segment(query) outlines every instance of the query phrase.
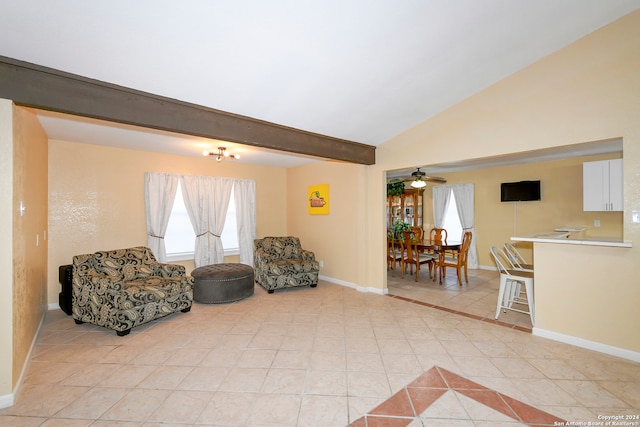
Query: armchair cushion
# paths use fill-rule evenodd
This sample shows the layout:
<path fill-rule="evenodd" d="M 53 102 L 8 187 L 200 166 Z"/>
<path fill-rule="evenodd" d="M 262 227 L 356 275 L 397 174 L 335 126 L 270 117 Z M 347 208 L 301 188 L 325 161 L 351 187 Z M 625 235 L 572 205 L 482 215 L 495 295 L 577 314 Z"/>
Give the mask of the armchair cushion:
<path fill-rule="evenodd" d="M 262 239 L 259 239 L 259 247 L 262 257 L 266 260 L 291 259 L 300 259 L 301 245 L 298 238 L 289 236 L 290 237 L 266 237 Z"/>

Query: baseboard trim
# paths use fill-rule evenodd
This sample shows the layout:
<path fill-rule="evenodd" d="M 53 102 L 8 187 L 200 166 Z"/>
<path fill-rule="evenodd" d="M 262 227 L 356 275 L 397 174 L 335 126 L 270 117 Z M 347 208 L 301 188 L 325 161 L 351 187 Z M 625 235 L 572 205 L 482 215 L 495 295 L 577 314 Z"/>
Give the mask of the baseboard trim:
<path fill-rule="evenodd" d="M 52 304 L 48 304 L 48 309 L 49 311 L 59 309 L 61 309 L 59 303 L 50 303 Z"/>
<path fill-rule="evenodd" d="M 17 381 L 12 394 L 4 395 L 0 396 L 0 409 L 8 407 L 13 406 L 15 402 L 15 397 L 18 393 L 23 383 L 24 378 L 29 364 L 41 329 L 44 323 L 45 318 L 44 314 L 40 320 L 40 321 L 36 332 L 34 336 L 32 341 L 19 377 Z M 50 309 L 53 304 L 46 306 Z M 55 306 L 59 308 L 57 303 Z"/>
<path fill-rule="evenodd" d="M 388 289 L 382 289 L 371 287 L 366 287 L 360 286 L 356 284 L 327 276 L 319 275 L 319 279 L 325 281 L 339 285 L 354 289 L 360 292 L 370 293 L 374 293 L 380 295 L 384 295 L 388 294 Z"/>
<path fill-rule="evenodd" d="M 2 409 L 13 406 L 15 402 L 14 394 L 12 393 L 13 394 L 1 395 L 0 396 L 0 409 Z"/>
<path fill-rule="evenodd" d="M 532 330 L 533 335 L 573 345 L 579 347 L 595 351 L 617 357 L 629 360 L 636 362 L 640 362 L 640 352 L 638 352 L 601 343 L 596 342 L 581 338 L 563 334 L 556 332 L 542 329 L 534 327 Z"/>

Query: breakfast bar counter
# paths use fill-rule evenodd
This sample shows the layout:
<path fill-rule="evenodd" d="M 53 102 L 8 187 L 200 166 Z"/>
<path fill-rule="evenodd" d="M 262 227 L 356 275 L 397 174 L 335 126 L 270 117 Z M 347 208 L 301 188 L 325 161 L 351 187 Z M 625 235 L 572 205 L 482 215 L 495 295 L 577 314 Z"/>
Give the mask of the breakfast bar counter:
<path fill-rule="evenodd" d="M 571 245 L 579 245 L 598 246 L 615 247 L 632 248 L 632 242 L 614 238 L 599 237 L 585 238 L 571 238 L 570 233 L 566 232 L 548 231 L 550 232 L 542 232 L 524 236 L 517 236 L 511 237 L 511 241 L 521 242 L 544 243 L 549 243 Z"/>
<path fill-rule="evenodd" d="M 640 275 L 637 250 L 629 240 L 584 235 L 584 233 L 553 231 L 510 237 L 513 242 L 530 242 L 533 247 L 535 324 L 532 331 L 533 335 L 552 339 L 640 362 L 640 336 L 626 333 L 632 326 L 640 324 L 640 311 L 637 306 L 640 299 L 640 287 L 637 279 Z"/>

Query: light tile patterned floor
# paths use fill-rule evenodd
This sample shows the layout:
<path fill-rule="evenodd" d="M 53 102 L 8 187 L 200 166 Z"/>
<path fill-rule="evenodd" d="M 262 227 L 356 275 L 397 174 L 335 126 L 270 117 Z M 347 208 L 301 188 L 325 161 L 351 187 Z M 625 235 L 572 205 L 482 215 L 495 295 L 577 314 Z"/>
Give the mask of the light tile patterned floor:
<path fill-rule="evenodd" d="M 191 313 L 179 313 L 134 329 L 129 336 L 119 337 L 113 332 L 89 325 L 77 325 L 59 309 L 48 312 L 14 406 L 0 410 L 0 426 L 153 426 L 157 425 L 258 426 L 343 426 L 364 421 L 368 427 L 387 424 L 370 412 L 416 381 L 436 371 L 477 385 L 501 398 L 568 421 L 597 421 L 597 415 L 636 414 L 640 412 L 640 368 L 639 364 L 532 336 L 524 332 L 396 298 L 365 293 L 321 281 L 317 289 L 296 289 L 268 294 L 257 286 L 255 296 L 233 304 L 219 305 L 194 304 Z M 448 384 L 443 394 L 410 420 L 409 426 L 477 426 L 522 425 L 522 421 L 504 414 L 475 394 L 461 392 L 461 388 Z"/>
<path fill-rule="evenodd" d="M 430 278 L 428 269 L 423 267 L 420 271 L 419 280 L 415 282 L 415 275 L 405 274 L 403 279 L 399 271 L 389 272 L 388 277 L 389 294 L 400 297 L 406 300 L 422 303 L 432 307 L 464 315 L 468 317 L 487 322 L 520 329 L 530 332 L 532 327 L 531 321 L 528 315 L 512 311 L 501 312 L 497 321 L 495 317 L 499 281 L 497 272 L 477 269 L 468 271 L 469 283 L 463 281 L 463 286 L 459 284 L 455 269 L 449 268 L 442 284 Z"/>

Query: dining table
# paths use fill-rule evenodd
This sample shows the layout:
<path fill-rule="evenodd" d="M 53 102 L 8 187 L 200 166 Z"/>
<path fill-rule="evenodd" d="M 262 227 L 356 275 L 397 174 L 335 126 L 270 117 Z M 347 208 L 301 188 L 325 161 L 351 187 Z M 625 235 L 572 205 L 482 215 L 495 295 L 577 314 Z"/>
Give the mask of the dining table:
<path fill-rule="evenodd" d="M 442 284 L 443 270 L 446 251 L 454 251 L 452 252 L 460 251 L 462 242 L 456 241 L 447 241 L 443 242 L 439 241 L 433 241 L 429 239 L 425 239 L 420 242 L 416 243 L 417 249 L 418 251 L 425 252 L 430 251 L 438 254 L 438 260 L 435 268 L 438 269 L 439 275 L 439 283 Z M 434 275 L 433 282 L 436 278 L 434 269 Z"/>

